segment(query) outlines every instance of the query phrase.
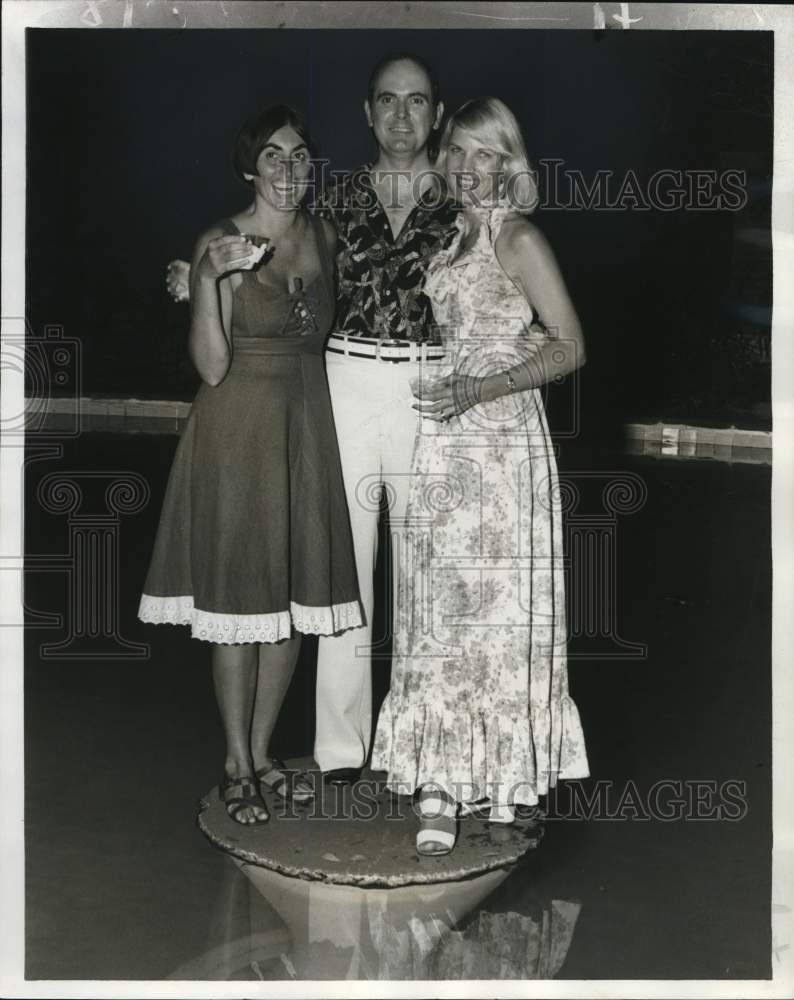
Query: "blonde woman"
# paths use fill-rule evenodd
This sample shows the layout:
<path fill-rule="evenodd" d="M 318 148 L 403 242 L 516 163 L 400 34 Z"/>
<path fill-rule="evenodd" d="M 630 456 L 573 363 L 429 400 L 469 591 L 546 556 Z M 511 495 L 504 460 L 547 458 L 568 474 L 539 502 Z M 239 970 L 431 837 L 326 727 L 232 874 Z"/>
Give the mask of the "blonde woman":
<path fill-rule="evenodd" d="M 388 772 L 388 786 L 400 793 L 420 792 L 420 827 L 416 844 L 419 854 L 443 854 L 454 848 L 459 813 L 474 806 L 488 810 L 492 822 L 511 822 L 515 804 L 534 805 L 561 778 L 583 778 L 589 773 L 579 714 L 568 692 L 560 503 L 556 466 L 540 391 L 542 385 L 577 368 L 585 361 L 582 331 L 552 250 L 539 228 L 529 218 L 539 197 L 516 118 L 500 100 L 485 97 L 467 102 L 449 121 L 443 134 L 438 164 L 460 208 L 454 240 L 430 262 L 425 285 L 450 361 L 441 379 L 436 369 L 418 380 L 415 393 L 421 418 L 412 462 L 410 494 L 402 546 L 391 689 L 378 719 L 372 767 Z M 544 334 L 532 333 L 539 322 Z"/>

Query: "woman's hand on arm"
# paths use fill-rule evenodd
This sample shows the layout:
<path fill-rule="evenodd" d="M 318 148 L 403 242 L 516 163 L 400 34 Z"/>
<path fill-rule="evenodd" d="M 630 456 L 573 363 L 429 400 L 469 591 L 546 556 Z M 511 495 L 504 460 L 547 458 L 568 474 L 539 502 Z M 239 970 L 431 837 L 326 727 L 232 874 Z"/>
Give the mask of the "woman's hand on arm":
<path fill-rule="evenodd" d="M 426 383 L 420 385 L 413 391 L 417 401 L 412 408 L 418 411 L 422 416 L 435 421 L 444 421 L 453 416 L 459 415 L 483 400 L 482 391 L 485 379 L 454 372 L 438 379 L 428 379 Z"/>
<path fill-rule="evenodd" d="M 242 236 L 226 235 L 218 228 L 211 228 L 201 235 L 196 245 L 190 270 L 191 320 L 189 338 L 190 357 L 203 380 L 213 386 L 218 385 L 226 375 L 231 361 L 231 329 L 232 295 L 230 272 L 246 261 L 250 247 Z"/>
<path fill-rule="evenodd" d="M 464 412 L 477 403 L 490 401 L 504 395 L 537 387 L 559 376 L 568 374 L 585 363 L 584 342 L 580 324 L 550 245 L 539 229 L 527 220 L 521 219 L 504 228 L 495 247 L 500 264 L 544 321 L 544 329 L 534 322 L 527 333 L 523 360 L 511 368 L 494 375 L 478 377 L 455 373 L 420 388 L 416 395 L 420 404 L 413 407 L 430 419 L 442 421 Z"/>

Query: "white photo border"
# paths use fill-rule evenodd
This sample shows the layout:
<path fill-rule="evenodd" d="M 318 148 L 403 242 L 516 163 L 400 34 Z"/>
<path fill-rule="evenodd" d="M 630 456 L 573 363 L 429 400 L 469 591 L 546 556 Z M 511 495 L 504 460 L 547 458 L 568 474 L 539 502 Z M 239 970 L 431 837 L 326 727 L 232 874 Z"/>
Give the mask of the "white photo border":
<path fill-rule="evenodd" d="M 2 3 L 3 55 L 2 300 L 3 338 L 18 336 L 25 312 L 25 28 L 38 27 L 91 30 L 93 26 L 136 30 L 136 16 L 146 6 L 147 18 L 160 15 L 163 27 L 193 30 L 210 27 L 313 29 L 391 28 L 528 30 L 541 29 L 702 30 L 706 29 L 774 31 L 775 94 L 772 229 L 774 261 L 772 343 L 773 474 L 772 483 L 773 595 L 773 896 L 770 902 L 774 949 L 772 980 L 574 981 L 391 983 L 220 983 L 125 981 L 25 981 L 24 976 L 24 841 L 22 745 L 23 649 L 22 628 L 0 627 L 0 787 L 2 802 L 0 873 L 0 995 L 24 997 L 347 997 L 351 996 L 616 997 L 782 997 L 794 995 L 794 788 L 791 780 L 792 724 L 794 717 L 794 459 L 794 9 L 790 5 L 748 4 L 539 3 L 421 2 L 252 3 L 227 0 L 6 0 Z M 0 450 L 1 509 L 0 534 L 0 621 L 21 621 L 22 487 L 23 449 L 18 439 L 3 441 Z M 24 374 L 4 367 L 0 403 L 3 419 L 24 410 Z"/>

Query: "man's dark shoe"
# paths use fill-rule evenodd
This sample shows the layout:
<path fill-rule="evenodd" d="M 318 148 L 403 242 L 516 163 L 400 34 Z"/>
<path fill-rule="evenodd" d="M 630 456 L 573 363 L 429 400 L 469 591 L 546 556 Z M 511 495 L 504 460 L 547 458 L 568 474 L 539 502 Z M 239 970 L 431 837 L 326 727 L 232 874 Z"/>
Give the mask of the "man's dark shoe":
<path fill-rule="evenodd" d="M 323 779 L 326 784 L 337 786 L 350 785 L 354 784 L 360 779 L 361 773 L 361 768 L 351 767 L 344 767 L 330 770 L 323 773 Z"/>
<path fill-rule="evenodd" d="M 514 809 L 515 819 L 524 822 L 532 822 L 541 824 L 545 823 L 546 817 L 546 813 L 540 805 L 536 805 L 532 806 L 523 804 L 515 804 Z"/>

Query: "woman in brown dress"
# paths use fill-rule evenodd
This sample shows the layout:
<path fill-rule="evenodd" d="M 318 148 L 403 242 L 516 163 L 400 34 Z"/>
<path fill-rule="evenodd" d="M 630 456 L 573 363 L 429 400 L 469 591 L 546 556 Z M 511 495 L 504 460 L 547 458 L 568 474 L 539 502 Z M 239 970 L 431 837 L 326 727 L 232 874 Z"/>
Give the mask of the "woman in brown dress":
<path fill-rule="evenodd" d="M 213 678 L 227 743 L 224 778 L 219 789 L 231 817 L 242 823 L 262 823 L 269 817 L 262 795 L 265 788 L 302 803 L 312 798 L 312 786 L 303 775 L 290 778 L 269 750 L 270 737 L 294 669 L 302 633 L 331 634 L 363 624 L 352 543 L 322 352 L 334 315 L 333 265 L 335 237 L 333 228 L 302 207 L 310 170 L 310 141 L 301 118 L 290 108 L 276 105 L 247 122 L 237 137 L 233 162 L 239 176 L 253 188 L 254 200 L 247 208 L 209 228 L 198 239 L 192 261 L 190 355 L 203 380 L 175 456 L 138 617 L 147 622 L 191 625 L 191 636 L 211 642 Z M 274 247 L 262 256 L 262 236 Z"/>

